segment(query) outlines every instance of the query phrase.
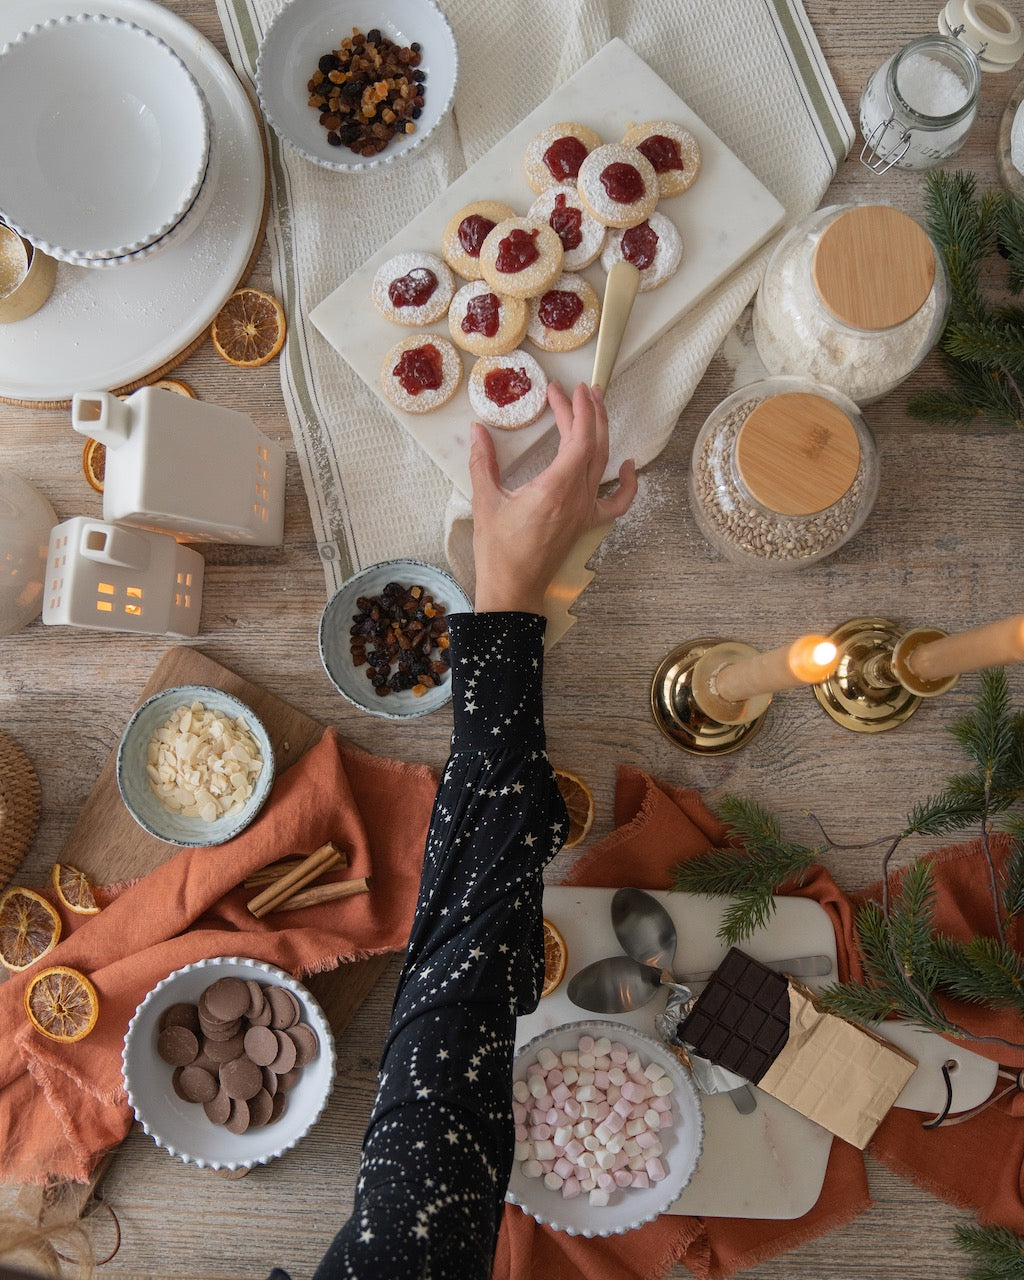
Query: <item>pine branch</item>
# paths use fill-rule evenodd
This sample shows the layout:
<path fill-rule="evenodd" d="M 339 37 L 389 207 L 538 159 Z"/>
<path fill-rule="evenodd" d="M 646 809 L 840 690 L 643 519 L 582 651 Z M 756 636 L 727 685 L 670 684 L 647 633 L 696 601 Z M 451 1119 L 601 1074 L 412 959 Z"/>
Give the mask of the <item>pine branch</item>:
<path fill-rule="evenodd" d="M 965 943 L 939 934 L 933 939 L 932 950 L 937 982 L 953 996 L 969 1003 L 999 1008 L 1010 1008 L 1024 1016 L 1024 958 L 1008 946 L 988 937 L 978 936 Z"/>
<path fill-rule="evenodd" d="M 974 1264 L 966 1280 L 1024 1280 L 1024 1240 L 1006 1228 L 973 1224 L 955 1224 L 955 1235 L 957 1244 L 972 1260 Z"/>
<path fill-rule="evenodd" d="M 1006 865 L 1003 892 L 1003 905 L 1006 915 L 1011 918 L 1024 913 L 1024 819 L 1019 819 L 1007 824 L 1007 831 L 1013 843 Z"/>
<path fill-rule="evenodd" d="M 943 836 L 961 832 L 974 826 L 983 819 L 985 812 L 984 802 L 975 795 L 948 788 L 945 792 L 914 806 L 908 816 L 905 831 L 907 835 Z"/>

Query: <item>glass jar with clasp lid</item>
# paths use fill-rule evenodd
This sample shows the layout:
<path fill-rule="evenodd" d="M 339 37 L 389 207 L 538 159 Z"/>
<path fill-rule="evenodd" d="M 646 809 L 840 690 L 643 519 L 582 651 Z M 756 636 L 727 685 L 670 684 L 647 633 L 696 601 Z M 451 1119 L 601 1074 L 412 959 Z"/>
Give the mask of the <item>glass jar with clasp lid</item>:
<path fill-rule="evenodd" d="M 860 127 L 864 142 L 860 160 L 878 174 L 893 167 L 921 171 L 941 164 L 961 148 L 973 124 L 977 110 L 982 71 L 1004 71 L 1014 66 L 1024 53 L 1024 34 L 1016 18 L 993 0 L 949 0 L 938 19 L 939 34 L 919 37 L 889 57 L 870 77 L 859 102 Z"/>

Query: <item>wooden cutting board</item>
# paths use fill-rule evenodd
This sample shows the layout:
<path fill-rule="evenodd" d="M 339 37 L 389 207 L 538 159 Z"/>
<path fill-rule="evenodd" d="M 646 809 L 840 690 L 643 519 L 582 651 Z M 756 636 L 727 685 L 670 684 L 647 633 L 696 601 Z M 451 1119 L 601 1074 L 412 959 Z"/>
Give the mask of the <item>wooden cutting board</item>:
<path fill-rule="evenodd" d="M 179 848 L 152 837 L 135 822 L 122 802 L 116 780 L 116 746 L 104 765 L 63 848 L 62 857 L 85 872 L 97 884 L 108 884 L 143 876 L 175 854 Z M 219 688 L 241 699 L 259 716 L 268 730 L 274 749 L 277 774 L 282 773 L 322 737 L 325 726 L 259 686 L 223 666 L 195 648 L 179 646 L 170 649 L 160 661 L 138 700 L 139 705 L 161 689 L 186 684 L 199 684 Z M 321 1004 L 336 1036 L 344 1029 L 390 959 L 385 955 L 348 963 L 328 973 L 312 976 L 304 982 Z"/>

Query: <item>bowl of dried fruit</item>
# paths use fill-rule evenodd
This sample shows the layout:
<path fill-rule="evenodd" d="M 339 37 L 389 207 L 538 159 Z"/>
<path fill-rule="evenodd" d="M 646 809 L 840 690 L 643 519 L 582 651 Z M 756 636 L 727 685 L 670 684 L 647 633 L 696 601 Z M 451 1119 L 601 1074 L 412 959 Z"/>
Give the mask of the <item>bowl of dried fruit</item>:
<path fill-rule="evenodd" d="M 188 684 L 162 690 L 143 702 L 129 720 L 119 745 L 116 760 L 116 780 L 123 800 L 132 817 L 151 835 L 176 845 L 205 847 L 220 844 L 236 836 L 252 822 L 269 796 L 275 773 L 274 750 L 265 726 L 247 704 L 217 688 Z"/>
<path fill-rule="evenodd" d="M 332 597 L 322 613 L 319 630 L 319 651 L 324 668 L 338 692 L 358 707 L 382 717 L 398 719 L 422 715 L 448 702 L 451 696 L 448 639 L 448 614 L 472 611 L 472 603 L 455 580 L 440 568 L 411 559 L 397 559 L 370 566 L 347 580 Z"/>
<path fill-rule="evenodd" d="M 434 0 L 391 0 L 384 10 L 363 0 L 290 0 L 271 22 L 260 45 L 256 68 L 256 88 L 261 110 L 276 133 L 305 158 L 318 165 L 341 172 L 373 171 L 415 151 L 428 139 L 451 109 L 458 77 L 458 54 L 452 27 Z"/>
<path fill-rule="evenodd" d="M 122 1053 L 122 1075 L 130 1106 L 143 1129 L 157 1144 L 184 1161 L 211 1168 L 235 1170 L 265 1163 L 294 1146 L 316 1123 L 332 1090 L 335 1070 L 335 1049 L 329 1023 L 309 991 L 283 970 L 247 957 L 206 959 L 177 970 L 155 985 L 138 1007 L 129 1024 Z"/>

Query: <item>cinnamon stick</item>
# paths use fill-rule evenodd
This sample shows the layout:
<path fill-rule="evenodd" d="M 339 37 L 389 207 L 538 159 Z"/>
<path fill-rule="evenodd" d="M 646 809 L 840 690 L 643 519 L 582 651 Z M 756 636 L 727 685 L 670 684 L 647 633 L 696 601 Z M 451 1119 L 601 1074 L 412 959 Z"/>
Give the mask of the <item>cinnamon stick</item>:
<path fill-rule="evenodd" d="M 283 875 L 297 867 L 303 859 L 301 855 L 292 855 L 277 860 L 253 872 L 242 884 L 247 888 L 262 888 L 280 879 Z M 344 867 L 348 865 L 348 854 L 343 850 L 339 850 L 341 862 L 337 865 Z"/>
<path fill-rule="evenodd" d="M 341 865 L 342 854 L 332 842 L 327 842 L 249 901 L 247 905 L 251 913 L 258 918 L 274 910 L 288 897 L 306 887 L 325 872 Z"/>
<path fill-rule="evenodd" d="M 287 898 L 272 910 L 294 910 L 316 905 L 370 891 L 371 877 L 360 877 L 353 879 L 315 886 L 298 892 Z"/>

